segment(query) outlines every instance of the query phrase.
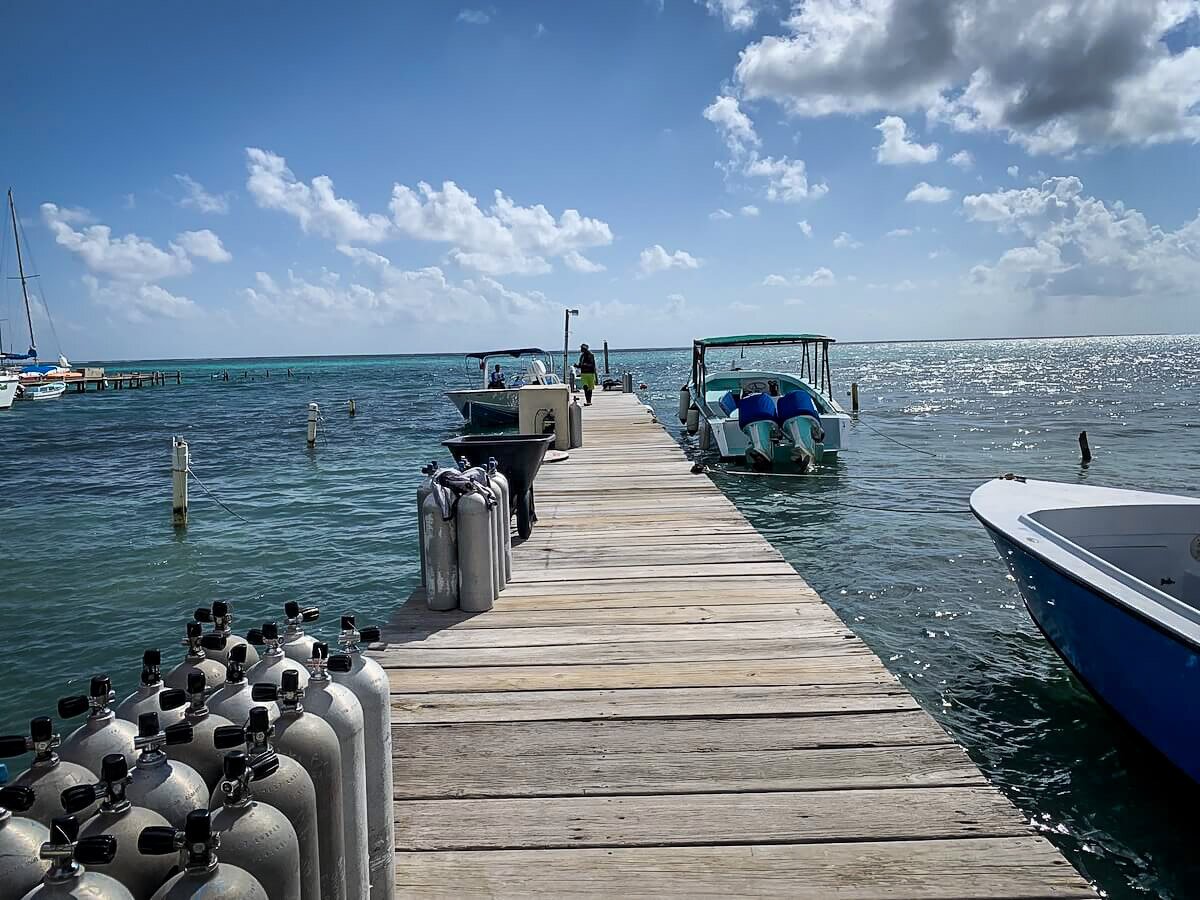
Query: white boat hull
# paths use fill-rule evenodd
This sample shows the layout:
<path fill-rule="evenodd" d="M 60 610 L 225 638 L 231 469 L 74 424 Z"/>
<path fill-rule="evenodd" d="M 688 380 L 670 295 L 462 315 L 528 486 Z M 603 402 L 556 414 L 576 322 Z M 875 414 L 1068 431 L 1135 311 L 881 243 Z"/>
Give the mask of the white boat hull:
<path fill-rule="evenodd" d="M 33 401 L 59 399 L 66 391 L 66 383 L 58 382 L 34 385 L 22 385 L 19 399 Z"/>
<path fill-rule="evenodd" d="M 0 375 L 0 410 L 7 409 L 11 407 L 16 398 L 19 380 L 16 376 Z"/>

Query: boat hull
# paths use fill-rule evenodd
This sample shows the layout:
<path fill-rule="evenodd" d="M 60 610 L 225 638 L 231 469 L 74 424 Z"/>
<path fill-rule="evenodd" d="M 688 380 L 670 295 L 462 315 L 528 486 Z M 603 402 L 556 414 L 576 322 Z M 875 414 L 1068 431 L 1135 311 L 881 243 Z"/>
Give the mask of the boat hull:
<path fill-rule="evenodd" d="M 66 392 L 66 384 L 59 381 L 36 385 L 23 385 L 18 399 L 30 401 L 38 401 L 58 399 Z"/>
<path fill-rule="evenodd" d="M 988 531 L 1018 584 L 1028 612 L 1047 639 L 1088 690 L 1190 778 L 1200 782 L 1200 707 L 1193 701 L 1200 692 L 1200 655 L 1194 646 L 1136 614 L 1016 544 L 989 526 Z"/>
<path fill-rule="evenodd" d="M 7 409 L 11 407 L 16 398 L 19 379 L 13 376 L 0 375 L 0 410 Z"/>
<path fill-rule="evenodd" d="M 518 421 L 519 409 L 518 387 L 507 389 L 483 389 L 448 391 L 446 395 L 454 404 L 467 423 L 478 426 L 485 426 L 514 424 Z"/>

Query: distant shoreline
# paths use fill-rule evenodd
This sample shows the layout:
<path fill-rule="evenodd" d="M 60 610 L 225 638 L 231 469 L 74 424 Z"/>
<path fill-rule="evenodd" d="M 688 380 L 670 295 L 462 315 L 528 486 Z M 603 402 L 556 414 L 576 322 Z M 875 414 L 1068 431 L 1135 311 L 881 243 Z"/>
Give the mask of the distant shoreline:
<path fill-rule="evenodd" d="M 338 359 L 351 359 L 430 358 L 452 356 L 465 356 L 467 351 L 443 351 L 426 353 L 334 354 L 309 354 L 241 357 L 204 357 L 128 358 L 88 360 L 87 364 L 106 365 L 135 362 L 164 363 L 241 362 L 245 363 L 280 360 L 307 361 Z M 952 338 L 910 338 L 852 341 L 836 341 L 841 346 L 861 346 L 907 344 L 943 344 L 1000 341 L 1036 341 L 1128 337 L 1191 337 L 1196 335 L 1164 332 L 1128 333 L 1073 334 L 1040 336 L 1033 335 L 1007 337 L 995 336 Z M 609 347 L 609 354 L 624 353 L 690 351 L 690 345 L 658 347 Z M 551 349 L 546 351 L 552 356 L 559 355 L 560 350 Z"/>

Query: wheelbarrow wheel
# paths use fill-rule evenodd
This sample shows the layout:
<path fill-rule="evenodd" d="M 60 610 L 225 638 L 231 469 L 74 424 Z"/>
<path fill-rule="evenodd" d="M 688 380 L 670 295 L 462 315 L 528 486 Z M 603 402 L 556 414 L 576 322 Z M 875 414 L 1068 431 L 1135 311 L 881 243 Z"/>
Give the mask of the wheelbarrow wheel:
<path fill-rule="evenodd" d="M 517 531 L 521 539 L 528 539 L 531 534 L 534 520 L 532 504 L 532 489 L 518 497 L 516 505 Z"/>

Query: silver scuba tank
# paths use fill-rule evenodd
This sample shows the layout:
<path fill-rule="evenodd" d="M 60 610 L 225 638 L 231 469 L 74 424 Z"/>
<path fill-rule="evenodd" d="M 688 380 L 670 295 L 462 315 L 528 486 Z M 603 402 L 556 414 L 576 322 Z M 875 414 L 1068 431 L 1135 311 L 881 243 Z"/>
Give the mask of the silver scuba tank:
<path fill-rule="evenodd" d="M 185 763 L 198 772 L 211 792 L 215 787 L 221 776 L 223 754 L 214 747 L 213 736 L 215 728 L 233 724 L 229 719 L 211 712 L 206 704 L 206 689 L 205 676 L 200 672 L 194 672 L 188 675 L 186 692 L 171 688 L 159 695 L 160 704 L 163 709 L 172 711 L 186 707 L 183 721 L 192 726 L 192 741 L 167 746 L 166 753 L 170 759 Z"/>
<path fill-rule="evenodd" d="M 147 649 L 143 654 L 142 668 L 138 688 L 118 704 L 115 709 L 116 717 L 135 724 L 139 715 L 144 712 L 159 710 L 158 696 L 166 687 L 161 675 L 161 652 L 156 649 Z M 179 710 L 176 714 L 160 714 L 160 721 L 164 724 L 171 724 L 182 719 L 183 711 Z"/>
<path fill-rule="evenodd" d="M 40 858 L 51 863 L 40 885 L 28 892 L 23 900 L 58 900 L 68 898 L 80 900 L 134 900 L 133 895 L 119 882 L 106 874 L 90 871 L 85 867 L 108 865 L 116 855 L 117 841 L 110 835 L 94 835 L 83 838 L 78 838 L 79 824 L 74 816 L 55 817 L 51 825 L 49 840 L 40 847 Z"/>
<path fill-rule="evenodd" d="M 31 719 L 29 736 L 19 735 L 0 737 L 0 758 L 21 756 L 32 750 L 35 755 L 29 768 L 13 779 L 13 785 L 31 788 L 35 793 L 34 803 L 25 812 L 25 816 L 49 827 L 53 818 L 66 815 L 60 800 L 62 791 L 71 786 L 94 782 L 95 774 L 85 767 L 61 760 L 56 751 L 60 743 L 60 736 L 53 731 L 53 725 L 49 716 Z M 97 809 L 94 805 L 86 814 L 91 815 Z"/>
<path fill-rule="evenodd" d="M 169 759 L 164 747 L 192 741 L 192 726 L 185 722 L 177 723 L 160 730 L 157 712 L 142 713 L 139 719 L 136 747 L 140 751 L 125 792 L 130 802 L 159 813 L 175 828 L 183 824 L 189 811 L 201 807 L 208 808 L 210 793 L 202 777 L 190 765 Z"/>
<path fill-rule="evenodd" d="M 0 900 L 14 900 L 22 897 L 41 881 L 46 871 L 46 866 L 40 857 L 40 847 L 49 840 L 49 831 L 43 824 L 21 815 L 32 807 L 35 801 L 35 792 L 29 787 L 7 786 L 0 788 Z"/>
<path fill-rule="evenodd" d="M 365 773 L 365 724 L 362 706 L 351 690 L 333 681 L 327 670 L 328 646 L 320 641 L 313 646 L 313 656 L 308 662 L 310 681 L 304 692 L 305 713 L 318 715 L 331 725 L 340 744 L 341 758 L 341 779 L 344 803 L 344 830 L 345 868 L 348 897 L 365 897 L 369 895 L 369 872 L 366 782 Z"/>
<path fill-rule="evenodd" d="M 247 639 L 251 644 L 261 647 L 259 662 L 247 669 L 246 676 L 251 685 L 262 683 L 269 683 L 280 686 L 283 672 L 294 671 L 298 673 L 302 687 L 307 684 L 308 676 L 301 662 L 289 658 L 284 652 L 281 646 L 282 641 L 276 622 L 268 622 L 263 624 L 261 629 L 252 629 L 247 635 Z"/>
<path fill-rule="evenodd" d="M 494 502 L 480 490 L 459 496 L 455 514 L 457 538 L 459 585 L 458 605 L 463 611 L 480 612 L 490 610 L 498 593 L 495 560 L 495 529 L 493 519 Z"/>
<path fill-rule="evenodd" d="M 267 803 L 257 801 L 251 788 L 251 781 L 268 778 L 278 768 L 278 755 L 270 754 L 257 758 L 252 762 L 245 752 L 239 750 L 226 754 L 219 789 L 224 796 L 224 804 L 211 813 L 211 828 L 220 833 L 220 849 L 223 860 L 252 872 L 266 891 L 270 900 L 299 900 L 302 896 L 298 837 L 287 816 Z M 308 894 L 315 896 L 319 886 L 313 883 Z"/>
<path fill-rule="evenodd" d="M 137 734 L 136 727 L 131 723 L 119 718 L 109 704 L 116 698 L 108 675 L 95 675 L 91 679 L 88 695 L 79 695 L 63 698 L 58 701 L 59 718 L 71 719 L 87 711 L 87 720 L 62 741 L 59 754 L 63 760 L 85 766 L 98 777 L 102 758 L 110 753 L 122 753 L 131 763 L 135 755 L 133 741 Z"/>
<path fill-rule="evenodd" d="M 427 586 L 425 580 L 425 568 L 424 523 L 422 512 L 424 506 L 425 498 L 433 491 L 433 479 L 439 469 L 439 465 L 436 460 L 432 460 L 429 464 L 421 469 L 421 473 L 424 477 L 419 484 L 416 494 L 416 504 L 418 524 L 418 542 L 420 554 L 420 568 L 423 587 Z"/>
<path fill-rule="evenodd" d="M 510 486 L 506 477 L 499 471 L 497 461 L 493 458 L 489 458 L 487 468 L 489 477 L 498 488 L 501 528 L 499 533 L 500 549 L 503 556 L 504 576 L 504 583 L 511 579 L 512 561 L 511 528 L 511 519 L 512 511 Z"/>
<path fill-rule="evenodd" d="M 432 488 L 426 493 L 419 515 L 422 557 L 422 574 L 428 608 L 437 611 L 448 611 L 458 608 L 459 584 L 457 531 L 454 515 L 445 519 L 436 495 Z"/>
<path fill-rule="evenodd" d="M 206 652 L 209 658 L 224 665 L 227 661 L 229 652 L 236 646 L 247 646 L 246 664 L 251 665 L 258 661 L 257 651 L 247 645 L 246 639 L 233 633 L 233 618 L 232 606 L 228 601 L 213 601 L 211 608 L 200 607 L 194 612 L 195 622 L 213 624 L 212 633 L 225 637 L 225 646 L 219 649 L 207 648 Z"/>
<path fill-rule="evenodd" d="M 273 728 L 266 707 L 260 706 L 251 710 L 245 726 L 220 727 L 214 734 L 214 744 L 223 749 L 243 747 L 251 760 L 273 755 L 277 761 L 276 771 L 255 781 L 254 792 L 256 799 L 277 809 L 287 817 L 297 833 L 300 858 L 301 900 L 320 900 L 321 851 L 318 830 L 316 794 L 312 779 L 300 763 L 290 757 L 276 754 L 272 742 Z M 219 790 L 213 793 L 211 805 L 215 810 L 223 804 L 226 796 Z"/>
<path fill-rule="evenodd" d="M 254 703 L 251 694 L 251 686 L 246 677 L 246 661 L 253 648 L 248 645 L 237 645 L 230 649 L 225 681 L 216 691 L 207 698 L 207 705 L 211 713 L 222 716 L 234 724 L 240 725 L 244 724 L 251 709 L 259 704 Z M 277 704 L 265 704 L 273 721 L 278 717 L 279 711 Z"/>
<path fill-rule="evenodd" d="M 348 896 L 346 880 L 345 813 L 343 792 L 341 751 L 337 736 L 330 725 L 318 716 L 305 711 L 302 703 L 304 692 L 294 671 L 289 670 L 282 673 L 282 685 L 261 682 L 254 685 L 253 694 L 256 700 L 275 701 L 280 704 L 281 714 L 275 725 L 274 745 L 278 753 L 291 757 L 301 764 L 311 776 L 316 793 L 322 900 L 342 900 Z"/>
<path fill-rule="evenodd" d="M 223 635 L 213 632 L 204 634 L 200 623 L 193 621 L 186 624 L 186 636 L 182 642 L 187 649 L 184 660 L 163 678 L 168 688 L 185 689 L 187 675 L 194 671 L 204 672 L 208 683 L 215 686 L 221 684 L 225 675 L 225 665 L 221 662 L 208 658 L 207 650 L 221 651 L 225 646 L 225 639 Z"/>
<path fill-rule="evenodd" d="M 197 809 L 188 813 L 183 831 L 159 827 L 143 829 L 138 839 L 138 851 L 147 856 L 177 856 L 181 872 L 174 876 L 153 895 L 152 900 L 269 900 L 268 895 L 255 877 L 239 866 L 219 861 L 216 852 L 220 844 L 219 834 L 211 828 L 211 813 L 206 809 Z"/>
<path fill-rule="evenodd" d="M 355 616 L 342 616 L 339 642 L 343 652 L 330 657 L 328 667 L 334 682 L 350 689 L 363 706 L 366 741 L 366 773 L 368 808 L 368 830 L 371 900 L 392 900 L 395 892 L 395 841 L 394 830 L 392 736 L 389 679 L 380 664 L 362 653 L 359 644 L 378 642 L 381 636 L 379 628 L 366 626 L 357 630 Z"/>
<path fill-rule="evenodd" d="M 296 601 L 287 601 L 285 605 L 285 631 L 281 647 L 286 656 L 304 666 L 311 657 L 313 644 L 318 640 L 315 636 L 305 634 L 304 623 L 318 621 L 320 614 L 319 608 L 315 606 L 301 607 Z"/>
<path fill-rule="evenodd" d="M 137 839 L 142 829 L 153 826 L 168 827 L 168 821 L 157 812 L 133 805 L 124 793 L 131 780 L 127 762 L 122 754 L 110 754 L 103 759 L 101 780 L 96 785 L 78 785 L 63 791 L 61 799 L 64 807 L 70 811 L 86 809 L 97 801 L 101 803 L 99 812 L 84 822 L 78 832 L 81 837 L 105 834 L 113 836 L 117 841 L 115 857 L 105 870 L 106 874 L 123 884 L 137 900 L 147 900 L 171 873 L 172 864 L 170 859 L 148 859 L 137 852 Z"/>

